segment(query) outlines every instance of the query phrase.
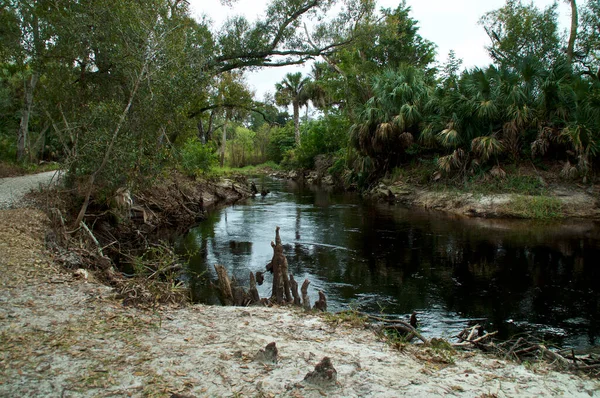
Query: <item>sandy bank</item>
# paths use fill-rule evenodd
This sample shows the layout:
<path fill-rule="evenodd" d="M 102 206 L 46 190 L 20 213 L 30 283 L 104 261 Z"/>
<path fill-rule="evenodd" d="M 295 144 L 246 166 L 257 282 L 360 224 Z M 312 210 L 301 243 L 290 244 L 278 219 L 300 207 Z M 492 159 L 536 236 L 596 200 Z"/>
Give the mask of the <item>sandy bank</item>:
<path fill-rule="evenodd" d="M 62 396 L 66 397 L 127 396 L 168 396 L 175 392 L 196 396 L 275 396 L 302 397 L 341 396 L 356 397 L 441 396 L 452 395 L 468 397 L 493 396 L 600 396 L 600 382 L 583 377 L 551 371 L 546 365 L 523 366 L 486 357 L 478 353 L 448 353 L 412 346 L 399 351 L 379 340 L 372 331 L 328 323 L 323 318 L 283 308 L 242 308 L 195 305 L 182 309 L 161 309 L 145 311 L 124 307 L 109 288 L 61 270 L 50 260 L 44 249 L 44 217 L 39 211 L 20 209 L 0 212 L 0 353 L 0 396 Z M 303 382 L 303 378 L 325 355 L 330 357 L 337 372 L 337 384 L 325 387 Z M 277 364 L 254 361 L 255 354 L 269 342 L 275 342 L 280 352 Z"/>

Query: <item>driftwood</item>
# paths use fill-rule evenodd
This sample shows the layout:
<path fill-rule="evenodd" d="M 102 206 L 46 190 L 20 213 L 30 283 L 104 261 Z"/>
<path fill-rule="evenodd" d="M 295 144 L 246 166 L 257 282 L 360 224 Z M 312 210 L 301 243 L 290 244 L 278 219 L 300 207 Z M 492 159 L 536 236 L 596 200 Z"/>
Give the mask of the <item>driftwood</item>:
<path fill-rule="evenodd" d="M 470 328 L 466 328 L 456 336 L 460 342 L 451 344 L 455 347 L 463 347 L 472 345 L 481 348 L 488 348 L 484 344 L 485 342 L 490 340 L 492 336 L 496 335 L 497 331 L 489 333 L 484 333 L 484 329 L 481 325 L 477 324 Z"/>
<path fill-rule="evenodd" d="M 422 336 L 411 324 L 402 320 L 396 319 L 392 319 L 379 317 L 367 314 L 360 314 L 370 319 L 382 323 L 381 330 L 394 330 L 408 334 L 409 341 L 413 336 L 421 340 L 424 344 L 429 344 L 429 341 Z"/>
<path fill-rule="evenodd" d="M 302 285 L 301 289 L 302 297 L 302 305 L 305 310 L 310 310 L 311 308 L 310 299 L 307 292 L 310 281 L 306 278 Z"/>

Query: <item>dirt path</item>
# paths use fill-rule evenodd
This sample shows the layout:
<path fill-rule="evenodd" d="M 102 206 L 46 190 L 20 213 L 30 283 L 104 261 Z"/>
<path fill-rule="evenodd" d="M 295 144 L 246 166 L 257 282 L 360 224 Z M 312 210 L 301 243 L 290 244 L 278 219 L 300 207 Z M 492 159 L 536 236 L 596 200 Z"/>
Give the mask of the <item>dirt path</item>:
<path fill-rule="evenodd" d="M 58 177 L 58 171 L 51 171 L 30 175 L 15 177 L 0 178 L 0 209 L 14 208 L 19 207 L 23 207 L 27 204 L 22 201 L 25 194 L 32 190 L 37 189 L 41 186 L 50 184 L 51 182 L 55 182 Z"/>

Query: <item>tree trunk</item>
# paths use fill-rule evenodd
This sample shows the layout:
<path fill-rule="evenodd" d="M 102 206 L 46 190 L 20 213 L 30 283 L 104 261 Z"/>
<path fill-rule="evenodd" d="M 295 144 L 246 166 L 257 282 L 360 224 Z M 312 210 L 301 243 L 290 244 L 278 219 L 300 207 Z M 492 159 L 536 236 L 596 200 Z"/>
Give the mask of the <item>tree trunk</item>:
<path fill-rule="evenodd" d="M 112 150 L 119 135 L 121 129 L 125 121 L 141 82 L 147 72 L 149 60 L 149 56 L 145 61 L 139 74 L 129 97 L 128 102 L 120 116 L 108 146 L 105 151 L 104 155 L 100 164 L 96 170 L 91 174 L 88 180 L 88 184 L 84 202 L 79 211 L 78 216 L 75 222 L 75 226 L 79 226 L 83 219 L 87 210 L 94 185 L 96 177 L 106 165 L 112 153 Z"/>
<path fill-rule="evenodd" d="M 297 146 L 301 145 L 300 144 L 300 140 L 299 119 L 299 102 L 297 101 L 293 101 L 293 114 L 295 130 L 295 141 Z"/>
<path fill-rule="evenodd" d="M 21 112 L 21 119 L 18 132 L 17 141 L 17 161 L 21 162 L 26 159 L 28 144 L 27 145 L 28 137 L 28 126 L 31 114 L 33 103 L 33 92 L 39 79 L 39 74 L 35 71 L 31 76 L 29 80 L 25 82 L 25 96 L 23 108 Z"/>
<path fill-rule="evenodd" d="M 577 9 L 576 0 L 570 0 L 571 12 L 571 21 L 570 34 L 567 51 L 567 62 L 571 65 L 574 52 L 575 43 L 577 34 L 578 24 L 578 13 Z"/>
<path fill-rule="evenodd" d="M 220 154 L 220 166 L 224 168 L 224 162 L 226 147 L 226 136 L 228 121 L 228 115 L 226 114 L 224 123 L 222 127 L 222 138 Z"/>

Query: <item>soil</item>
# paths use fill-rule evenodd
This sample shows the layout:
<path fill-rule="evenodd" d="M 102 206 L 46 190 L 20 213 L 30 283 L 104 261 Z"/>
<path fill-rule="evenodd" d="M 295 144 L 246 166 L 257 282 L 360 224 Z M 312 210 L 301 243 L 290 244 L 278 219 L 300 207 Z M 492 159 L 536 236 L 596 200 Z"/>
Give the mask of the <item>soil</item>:
<path fill-rule="evenodd" d="M 554 372 L 547 364 L 521 365 L 491 358 L 475 352 L 456 352 L 401 344 L 399 350 L 381 341 L 371 329 L 351 327 L 333 319 L 283 307 L 217 307 L 194 305 L 179 309 L 163 306 L 145 310 L 125 306 L 110 288 L 95 282 L 93 275 L 83 270 L 67 271 L 56 264 L 45 247 L 45 236 L 48 220 L 42 212 L 32 209 L 0 210 L 0 390 L 0 396 L 73 397 L 170 396 L 175 393 L 200 397 L 276 397 L 334 397 L 462 396 L 467 397 L 502 396 L 600 396 L 600 382 L 583 376 Z M 337 373 L 336 382 L 322 384 L 303 380 L 324 357 L 329 357 Z M 273 341 L 277 345 L 277 360 L 256 354 Z"/>
<path fill-rule="evenodd" d="M 465 216 L 491 218 L 527 218 L 521 206 L 515 205 L 515 203 L 525 203 L 535 200 L 541 196 L 524 195 L 511 193 L 497 194 L 477 194 L 454 191 L 440 191 L 404 184 L 396 184 L 391 186 L 380 186 L 370 193 L 379 199 L 396 202 L 408 206 L 416 206 Z M 600 193 L 600 187 L 593 187 L 585 190 L 557 185 L 549 188 L 549 193 L 543 197 L 555 199 L 559 205 L 559 210 L 555 217 L 564 218 L 575 218 L 600 219 L 600 208 L 599 203 Z"/>

